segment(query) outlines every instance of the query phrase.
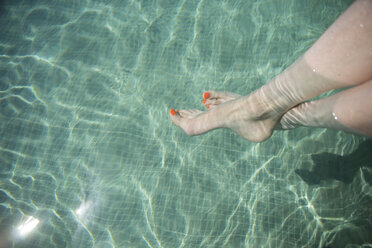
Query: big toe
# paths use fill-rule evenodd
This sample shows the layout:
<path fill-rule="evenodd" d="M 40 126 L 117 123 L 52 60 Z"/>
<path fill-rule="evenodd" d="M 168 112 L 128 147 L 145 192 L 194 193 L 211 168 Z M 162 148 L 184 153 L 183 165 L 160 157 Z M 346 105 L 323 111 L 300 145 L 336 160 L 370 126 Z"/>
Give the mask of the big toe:
<path fill-rule="evenodd" d="M 211 90 L 203 93 L 203 96 L 204 100 L 219 100 L 224 101 L 236 99 L 240 97 L 241 97 L 241 95 L 229 92 L 223 92 L 211 91 Z"/>

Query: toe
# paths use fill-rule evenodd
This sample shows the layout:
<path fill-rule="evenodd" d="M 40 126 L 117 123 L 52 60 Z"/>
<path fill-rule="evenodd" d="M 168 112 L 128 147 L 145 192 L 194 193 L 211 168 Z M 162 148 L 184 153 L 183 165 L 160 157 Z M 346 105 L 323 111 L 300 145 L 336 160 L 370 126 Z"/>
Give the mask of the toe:
<path fill-rule="evenodd" d="M 206 91 L 203 95 L 204 98 L 203 103 L 207 109 L 210 109 L 216 106 L 229 101 L 234 100 L 242 96 L 234 93 L 226 92 Z"/>
<path fill-rule="evenodd" d="M 171 108 L 170 113 L 172 116 L 176 115 L 177 112 L 173 109 L 172 110 Z"/>
<path fill-rule="evenodd" d="M 210 90 L 203 92 L 203 97 L 206 102 L 208 103 L 208 101 L 213 100 L 220 100 L 224 102 L 225 101 L 235 99 L 241 97 L 241 95 L 229 92 L 219 92 Z"/>
<path fill-rule="evenodd" d="M 219 97 L 219 92 L 218 92 L 211 90 L 207 90 L 209 91 L 205 91 L 203 94 L 203 99 L 205 100 L 217 98 Z"/>
<path fill-rule="evenodd" d="M 203 97 L 205 100 L 210 98 L 210 92 L 204 92 L 203 95 Z"/>
<path fill-rule="evenodd" d="M 181 119 L 180 114 L 176 112 L 175 114 L 172 114 L 173 110 L 171 113 L 171 119 L 173 123 L 177 126 L 180 126 Z"/>
<path fill-rule="evenodd" d="M 199 114 L 203 113 L 202 112 L 202 111 L 195 109 L 191 109 L 193 110 L 181 110 L 179 113 L 179 114 L 181 117 L 182 118 L 186 118 L 188 119 L 193 118 Z"/>

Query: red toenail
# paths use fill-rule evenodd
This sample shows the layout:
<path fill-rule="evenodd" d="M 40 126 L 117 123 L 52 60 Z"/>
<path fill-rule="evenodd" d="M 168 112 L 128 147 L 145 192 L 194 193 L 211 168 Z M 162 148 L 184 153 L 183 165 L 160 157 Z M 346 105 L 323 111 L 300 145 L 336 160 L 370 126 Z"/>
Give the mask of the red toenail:
<path fill-rule="evenodd" d="M 210 107 L 210 105 L 207 105 L 206 108 L 209 109 Z"/>
<path fill-rule="evenodd" d="M 208 99 L 210 97 L 210 93 L 209 92 L 205 92 L 203 96 L 205 98 L 203 99 Z"/>
<path fill-rule="evenodd" d="M 206 102 L 206 100 L 203 100 L 203 104 L 207 103 Z"/>
<path fill-rule="evenodd" d="M 180 111 L 181 110 L 177 110 L 178 114 Z"/>
<path fill-rule="evenodd" d="M 170 113 L 172 114 L 170 115 L 175 115 L 176 113 L 177 112 L 173 109 L 171 109 Z"/>

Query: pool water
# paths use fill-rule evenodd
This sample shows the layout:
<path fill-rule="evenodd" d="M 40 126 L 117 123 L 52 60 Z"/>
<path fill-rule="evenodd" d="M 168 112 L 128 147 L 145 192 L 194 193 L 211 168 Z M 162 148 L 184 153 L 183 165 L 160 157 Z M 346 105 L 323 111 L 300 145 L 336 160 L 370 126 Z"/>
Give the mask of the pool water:
<path fill-rule="evenodd" d="M 372 173 L 371 142 L 361 137 L 333 130 L 301 128 L 290 131 L 275 132 L 271 139 L 259 144 L 245 140 L 229 130 L 217 130 L 198 137 L 189 137 L 170 122 L 169 109 L 202 108 L 202 92 L 210 89 L 247 94 L 263 85 L 302 55 L 353 1 L 300 1 L 290 0 L 238 1 L 228 0 L 108 1 L 37 1 L 31 1 L 4 1 L 0 8 L 0 231 L 0 247 L 271 247 L 372 247 Z"/>

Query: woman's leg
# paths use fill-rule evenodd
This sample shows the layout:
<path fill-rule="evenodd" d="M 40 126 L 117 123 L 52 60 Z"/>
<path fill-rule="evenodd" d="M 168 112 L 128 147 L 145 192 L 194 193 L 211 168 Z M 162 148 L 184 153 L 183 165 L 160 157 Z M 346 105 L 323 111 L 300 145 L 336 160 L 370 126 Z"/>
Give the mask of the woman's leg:
<path fill-rule="evenodd" d="M 189 135 L 197 135 L 218 128 L 225 127 L 233 130 L 247 139 L 258 142 L 264 141 L 271 136 L 275 126 L 283 114 L 293 107 L 302 102 L 329 90 L 357 85 L 372 78 L 372 41 L 372 23 L 370 17 L 372 13 L 372 0 L 356 1 L 321 37 L 298 61 L 266 85 L 249 95 L 229 101 L 217 106 L 206 112 L 185 110 L 179 112 L 171 111 L 171 117 L 174 124 L 180 127 Z"/>
<path fill-rule="evenodd" d="M 284 129 L 291 129 L 299 126 L 316 127 L 323 127 L 336 129 L 372 137 L 372 80 L 352 88 L 345 90 L 339 93 L 320 100 L 303 103 L 293 108 L 284 114 L 280 121 L 281 127 Z"/>
<path fill-rule="evenodd" d="M 339 82 L 344 86 L 356 85 L 367 81 L 372 78 L 372 0 L 357 1 L 349 7 L 323 35 L 318 40 L 305 54 L 305 58 L 308 64 L 319 74 L 334 81 Z"/>

